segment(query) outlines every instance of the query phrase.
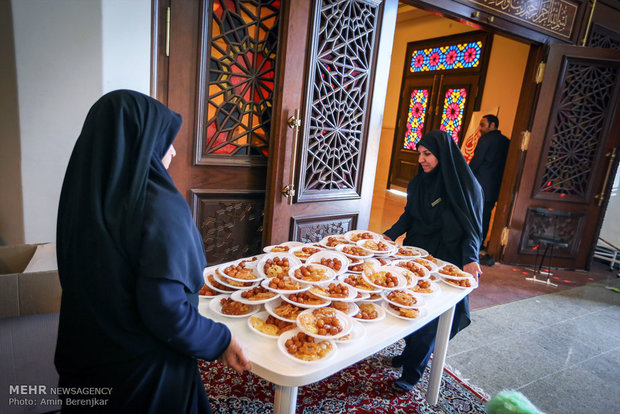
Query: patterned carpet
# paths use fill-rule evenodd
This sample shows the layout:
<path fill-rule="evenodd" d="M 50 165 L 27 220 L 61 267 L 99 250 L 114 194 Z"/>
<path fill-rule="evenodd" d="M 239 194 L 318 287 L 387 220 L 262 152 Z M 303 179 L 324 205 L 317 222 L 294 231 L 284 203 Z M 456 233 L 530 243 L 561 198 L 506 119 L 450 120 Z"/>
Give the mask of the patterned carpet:
<path fill-rule="evenodd" d="M 484 405 L 487 399 L 484 393 L 473 388 L 446 369 L 443 374 L 439 401 L 436 406 L 429 405 L 424 398 L 428 383 L 429 369 L 427 369 L 423 378 L 412 392 L 403 394 L 394 390 L 391 384 L 399 375 L 399 371 L 389 365 L 391 357 L 400 354 L 404 343 L 400 341 L 364 360 L 320 382 L 299 388 L 297 406 L 297 414 L 356 413 L 484 413 Z M 200 370 L 214 413 L 273 413 L 273 385 L 250 372 L 240 376 L 219 364 L 200 361 Z"/>

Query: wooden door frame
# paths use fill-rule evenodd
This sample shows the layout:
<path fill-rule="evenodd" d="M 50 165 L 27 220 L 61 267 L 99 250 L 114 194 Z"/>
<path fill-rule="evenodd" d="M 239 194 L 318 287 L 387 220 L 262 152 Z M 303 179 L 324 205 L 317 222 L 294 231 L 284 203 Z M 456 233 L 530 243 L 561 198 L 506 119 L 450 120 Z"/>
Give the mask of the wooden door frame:
<path fill-rule="evenodd" d="M 168 101 L 168 60 L 167 49 L 169 22 L 168 10 L 170 6 L 170 0 L 151 0 L 151 63 L 150 68 L 151 72 L 150 87 L 150 95 L 166 105 Z"/>
<path fill-rule="evenodd" d="M 531 44 L 518 103 L 515 120 L 513 126 L 510 144 L 499 195 L 489 238 L 488 253 L 497 258 L 503 255 L 502 237 L 503 229 L 509 227 L 512 221 L 518 188 L 522 178 L 525 152 L 522 148 L 526 130 L 530 132 L 535 112 L 533 109 L 537 104 L 540 92 L 540 83 L 535 82 L 540 61 L 541 63 L 548 51 L 544 45 Z"/>

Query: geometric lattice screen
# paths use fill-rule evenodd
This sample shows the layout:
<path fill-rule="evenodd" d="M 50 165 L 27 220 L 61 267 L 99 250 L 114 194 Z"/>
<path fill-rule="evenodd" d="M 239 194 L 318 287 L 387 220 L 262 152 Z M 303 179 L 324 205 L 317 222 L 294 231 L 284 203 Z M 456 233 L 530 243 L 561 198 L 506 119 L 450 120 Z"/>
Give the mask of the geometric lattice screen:
<path fill-rule="evenodd" d="M 210 25 L 210 36 L 204 36 L 203 41 L 209 40 L 208 45 L 203 49 L 208 56 L 207 73 L 203 78 L 205 92 L 202 98 L 200 156 L 257 156 L 262 159 L 268 155 L 272 113 L 272 105 L 278 42 L 277 38 L 280 19 L 280 1 L 240 0 L 213 0 Z"/>
<path fill-rule="evenodd" d="M 611 49 L 620 50 L 620 35 L 616 32 L 603 28 L 595 24 L 593 27 L 591 35 L 588 44 L 589 47 L 593 47 L 606 48 Z"/>
<path fill-rule="evenodd" d="M 357 196 L 359 191 L 361 154 L 365 143 L 365 122 L 368 111 L 368 99 L 376 39 L 378 4 L 361 0 L 317 0 L 315 7 L 315 23 L 311 32 L 313 36 L 308 89 L 304 123 L 305 128 L 301 154 L 302 160 L 300 171 L 300 192 L 298 200 L 316 200 L 336 195 L 346 197 Z"/>
<path fill-rule="evenodd" d="M 559 90 L 559 108 L 554 120 L 544 169 L 538 190 L 546 194 L 551 194 L 560 198 L 568 195 L 572 199 L 585 199 L 592 175 L 595 158 L 600 149 L 601 133 L 610 110 L 611 99 L 618 80 L 618 68 L 607 66 L 599 66 L 568 60 L 563 82 Z"/>

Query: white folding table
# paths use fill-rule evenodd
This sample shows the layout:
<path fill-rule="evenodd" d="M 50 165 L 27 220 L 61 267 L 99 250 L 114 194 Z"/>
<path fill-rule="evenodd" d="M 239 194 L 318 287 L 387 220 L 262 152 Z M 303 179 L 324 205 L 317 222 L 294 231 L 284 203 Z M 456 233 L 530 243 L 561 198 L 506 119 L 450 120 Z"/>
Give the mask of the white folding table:
<path fill-rule="evenodd" d="M 428 390 L 426 396 L 427 401 L 432 405 L 437 403 L 440 383 L 447 351 L 450 330 L 456 304 L 474 289 L 458 289 L 437 281 L 441 288 L 441 293 L 428 300 L 425 315 L 414 321 L 410 321 L 394 317 L 388 313 L 383 321 L 373 322 L 362 322 L 367 331 L 365 337 L 349 344 L 338 343 L 335 356 L 322 363 L 310 364 L 298 363 L 282 354 L 277 345 L 277 340 L 260 336 L 250 330 L 247 318 L 230 318 L 222 316 L 209 309 L 208 302 L 213 299 L 200 299 L 199 312 L 209 318 L 227 325 L 244 346 L 245 353 L 252 365 L 251 372 L 275 384 L 274 407 L 274 414 L 295 413 L 298 387 L 320 381 L 341 370 L 366 358 L 422 327 L 437 317 L 439 321 Z"/>

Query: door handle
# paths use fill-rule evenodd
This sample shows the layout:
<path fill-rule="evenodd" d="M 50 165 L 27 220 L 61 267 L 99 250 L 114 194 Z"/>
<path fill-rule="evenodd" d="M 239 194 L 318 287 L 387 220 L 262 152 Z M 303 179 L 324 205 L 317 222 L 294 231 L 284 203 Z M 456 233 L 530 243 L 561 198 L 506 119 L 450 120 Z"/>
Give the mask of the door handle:
<path fill-rule="evenodd" d="M 281 194 L 288 199 L 288 204 L 292 205 L 294 197 L 296 193 L 295 184 L 297 150 L 298 144 L 299 130 L 301 126 L 301 118 L 299 118 L 299 109 L 295 109 L 294 115 L 288 118 L 287 123 L 289 128 L 293 129 L 293 145 L 291 157 L 291 173 L 288 185 L 282 188 Z"/>
<path fill-rule="evenodd" d="M 614 149 L 605 155 L 605 156 L 609 158 L 606 174 L 603 183 L 603 185 L 599 194 L 595 195 L 595 199 L 598 199 L 598 206 L 601 207 L 604 200 L 605 194 L 604 194 L 606 189 L 610 174 L 616 155 L 616 148 L 612 148 Z"/>

